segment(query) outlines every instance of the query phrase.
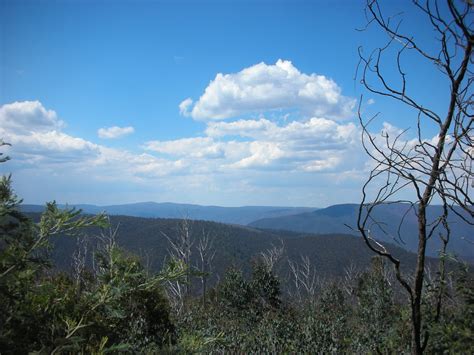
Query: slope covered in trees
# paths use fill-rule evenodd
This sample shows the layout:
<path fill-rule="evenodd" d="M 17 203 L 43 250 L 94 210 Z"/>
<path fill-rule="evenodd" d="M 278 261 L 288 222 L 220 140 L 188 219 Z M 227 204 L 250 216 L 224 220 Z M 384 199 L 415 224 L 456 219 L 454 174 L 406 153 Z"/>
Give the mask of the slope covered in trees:
<path fill-rule="evenodd" d="M 311 212 L 276 218 L 266 218 L 250 223 L 249 227 L 279 229 L 299 232 L 323 234 L 332 233 L 344 233 L 360 235 L 356 228 L 359 205 L 353 204 L 345 204 L 332 206 Z M 417 246 L 417 239 L 412 237 L 416 236 L 418 225 L 415 211 L 410 204 L 394 203 L 379 206 L 373 215 L 374 220 L 378 221 L 382 227 L 374 226 L 372 232 L 377 239 L 394 244 L 411 251 L 415 251 Z M 453 213 L 449 218 L 448 222 L 451 228 L 452 237 L 448 246 L 448 250 L 469 261 L 474 261 L 474 244 L 472 244 L 472 235 L 474 235 L 474 226 L 464 222 L 459 216 Z M 433 238 L 428 242 L 427 249 L 428 255 L 437 256 L 441 247 L 441 242 L 439 238 Z M 430 221 L 440 214 L 442 206 L 433 205 L 428 207 L 427 214 Z M 459 208 L 457 213 L 467 218 L 466 212 Z M 435 235 L 443 230 L 441 225 L 435 230 Z"/>
<path fill-rule="evenodd" d="M 355 236 L 340 234 L 323 234 L 319 235 L 281 231 L 270 231 L 205 221 L 188 221 L 192 263 L 196 264 L 198 260 L 198 245 L 200 240 L 206 237 L 211 241 L 215 254 L 213 261 L 214 277 L 222 276 L 226 269 L 233 266 L 243 269 L 245 273 L 249 273 L 251 261 L 265 251 L 274 247 L 283 247 L 279 268 L 280 277 L 287 277 L 289 270 L 288 261 L 298 261 L 302 258 L 308 258 L 320 278 L 331 279 L 344 276 L 347 268 L 354 267 L 361 270 L 367 268 L 370 264 L 372 256 L 371 252 L 365 248 L 361 239 Z M 162 267 L 170 249 L 169 239 L 177 240 L 183 232 L 182 228 L 183 220 L 175 219 L 157 219 L 122 216 L 110 216 L 111 228 L 117 231 L 116 236 L 117 244 L 124 249 L 140 256 L 148 265 L 151 271 L 158 271 Z M 78 246 L 78 238 L 55 237 L 53 241 L 52 257 L 60 270 L 71 270 L 71 258 Z M 81 244 L 87 243 L 89 258 L 99 241 L 97 237 L 100 233 L 98 229 L 87 230 L 86 236 L 79 239 Z M 396 255 L 409 267 L 415 264 L 414 254 L 394 246 Z M 436 259 L 429 259 L 434 269 L 437 263 Z"/>

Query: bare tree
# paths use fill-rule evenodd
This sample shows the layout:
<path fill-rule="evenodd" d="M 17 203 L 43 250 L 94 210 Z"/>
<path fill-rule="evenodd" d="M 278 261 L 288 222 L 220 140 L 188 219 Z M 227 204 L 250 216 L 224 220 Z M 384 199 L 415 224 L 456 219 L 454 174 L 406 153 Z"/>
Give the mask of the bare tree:
<path fill-rule="evenodd" d="M 206 304 L 207 280 L 212 271 L 213 261 L 216 254 L 216 250 L 214 247 L 214 240 L 211 238 L 209 233 L 203 230 L 202 235 L 197 245 L 197 249 L 199 256 L 198 267 L 200 274 L 201 283 L 202 289 L 202 300 L 204 306 Z"/>
<path fill-rule="evenodd" d="M 109 276 L 112 280 L 113 276 L 112 272 L 114 264 L 114 261 L 112 257 L 112 252 L 117 246 L 117 241 L 118 231 L 121 224 L 117 224 L 114 228 L 110 221 L 110 217 L 106 216 L 106 220 L 107 218 L 108 228 L 102 229 L 100 233 L 97 237 L 98 241 L 97 247 L 97 252 L 106 257 L 108 262 L 105 264 L 111 267 L 106 268 L 100 263 L 96 263 L 95 258 L 92 258 L 93 264 L 93 269 L 96 276 L 106 273 L 110 273 Z"/>
<path fill-rule="evenodd" d="M 411 35 L 402 33 L 401 19 L 384 16 L 378 0 L 367 0 L 366 14 L 369 26 L 375 25 L 387 34 L 387 43 L 366 56 L 360 48 L 360 64 L 358 68 L 362 84 L 370 93 L 389 98 L 413 110 L 415 114 L 416 138 L 409 140 L 405 138 L 406 130 L 392 135 L 385 131 L 379 136 L 370 132 L 369 127 L 377 115 L 367 119 L 363 117 L 361 106 L 358 111 L 363 133 L 362 140 L 365 151 L 373 160 L 373 167 L 363 188 L 363 198 L 360 204 L 358 216 L 358 228 L 368 247 L 375 253 L 388 259 L 394 266 L 397 279 L 408 295 L 411 308 L 412 354 L 422 354 L 428 344 L 429 334 L 423 324 L 423 316 L 421 306 L 425 274 L 425 257 L 427 244 L 432 237 L 438 234 L 442 240 L 442 253 L 446 252 L 450 237 L 448 214 L 454 214 L 472 226 L 474 215 L 471 190 L 473 181 L 472 161 L 474 156 L 472 127 L 473 121 L 473 94 L 471 85 L 474 79 L 472 69 L 473 60 L 472 49 L 474 44 L 473 23 L 473 3 L 469 0 L 438 0 L 414 1 L 413 5 L 436 33 L 438 48 L 433 53 L 430 47 L 426 48 Z M 375 210 L 382 205 L 396 201 L 405 202 L 410 206 L 406 213 L 415 213 L 417 220 L 417 251 L 416 268 L 411 275 L 402 274 L 399 260 L 378 240 L 386 227 L 375 218 Z M 433 103 L 421 102 L 411 93 L 402 62 L 406 55 L 418 57 L 434 70 L 434 75 L 441 75 L 446 79 L 446 108 L 440 111 L 435 109 Z M 434 219 L 428 220 L 427 207 L 435 202 L 443 205 L 442 213 Z M 399 77 L 395 83 L 384 69 L 387 58 L 391 58 Z M 434 128 L 437 134 L 433 139 L 427 139 L 425 131 L 427 127 Z M 442 306 L 439 297 L 438 310 Z M 402 217 L 400 225 L 405 221 Z"/>
<path fill-rule="evenodd" d="M 300 303 L 307 300 L 313 301 L 320 282 L 321 281 L 317 279 L 315 270 L 311 263 L 309 257 L 301 255 L 301 262 L 299 263 L 288 259 L 288 261 L 290 272 L 290 276 L 292 279 L 295 297 Z"/>
<path fill-rule="evenodd" d="M 72 259 L 73 277 L 75 282 L 78 287 L 78 292 L 82 291 L 82 287 L 84 280 L 84 272 L 86 267 L 86 263 L 88 252 L 88 242 L 86 236 L 79 236 L 76 240 L 76 248 L 72 255 Z"/>
<path fill-rule="evenodd" d="M 145 272 L 147 277 L 150 276 L 150 271 L 152 270 L 153 260 L 154 250 L 152 249 L 144 249 L 140 248 L 138 255 L 139 255 L 141 261 L 144 266 Z"/>
<path fill-rule="evenodd" d="M 282 240 L 280 240 L 281 245 L 279 246 L 272 245 L 272 247 L 263 252 L 260 253 L 262 259 L 264 264 L 267 269 L 268 270 L 273 272 L 274 271 L 276 266 L 281 259 L 283 255 L 285 248 L 284 250 L 284 245 Z"/>
<path fill-rule="evenodd" d="M 359 270 L 355 264 L 351 263 L 348 267 L 345 267 L 344 272 L 344 277 L 342 281 L 342 286 L 344 290 L 349 296 L 353 296 L 357 287 L 357 283 L 358 279 L 362 273 L 361 270 Z"/>
<path fill-rule="evenodd" d="M 183 217 L 179 225 L 177 234 L 175 238 L 173 238 L 162 232 L 162 233 L 167 239 L 169 243 L 168 253 L 170 257 L 182 263 L 190 270 L 191 266 L 191 262 L 192 248 L 195 242 L 192 236 L 192 222 L 188 217 Z M 190 285 L 190 275 L 188 271 L 186 275 L 184 282 L 181 280 L 171 280 L 168 282 L 166 287 L 168 294 L 170 300 L 176 313 L 178 314 L 182 312 L 184 305 L 184 299 L 188 296 Z"/>

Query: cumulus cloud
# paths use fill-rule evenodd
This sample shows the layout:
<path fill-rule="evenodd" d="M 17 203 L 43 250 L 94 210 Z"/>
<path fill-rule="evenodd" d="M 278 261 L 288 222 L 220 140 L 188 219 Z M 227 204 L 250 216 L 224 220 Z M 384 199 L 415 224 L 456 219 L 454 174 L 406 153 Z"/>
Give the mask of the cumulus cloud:
<path fill-rule="evenodd" d="M 64 125 L 63 121 L 59 120 L 55 111 L 45 109 L 39 101 L 24 101 L 7 104 L 0 107 L 0 127 L 6 130 L 10 130 L 19 133 L 38 132 L 42 132 L 61 129 Z"/>
<path fill-rule="evenodd" d="M 268 65 L 263 62 L 244 69 L 238 73 L 226 74 L 219 73 L 209 84 L 200 98 L 193 106 L 193 100 L 189 97 L 179 105 L 181 114 L 197 120 L 218 120 L 241 116 L 248 113 L 263 112 L 278 110 L 297 110 L 306 117 L 314 116 L 335 119 L 347 118 L 352 116 L 352 111 L 355 105 L 355 100 L 341 95 L 341 88 L 332 80 L 322 75 L 301 73 L 290 61 L 279 60 L 273 65 Z"/>
<path fill-rule="evenodd" d="M 100 128 L 97 133 L 98 133 L 99 138 L 106 139 L 113 139 L 125 136 L 133 133 L 134 132 L 134 128 L 130 126 L 126 127 L 111 126 L 113 127 L 104 128 Z"/>
<path fill-rule="evenodd" d="M 225 132 L 251 138 L 250 149 L 250 154 L 242 159 L 230 165 L 234 168 L 252 168 L 263 167 L 283 170 L 300 171 L 327 172 L 338 168 L 342 170 L 347 169 L 357 162 L 356 152 L 358 151 L 358 130 L 353 123 L 341 124 L 327 119 L 313 118 L 304 122 L 295 121 L 281 126 L 264 119 L 256 121 L 238 121 L 230 124 L 222 122 L 210 126 L 209 133 L 219 135 Z M 241 122 L 241 131 L 236 130 Z"/>
<path fill-rule="evenodd" d="M 279 60 L 273 65 L 260 63 L 231 74 L 217 74 L 196 102 L 189 97 L 178 106 L 182 115 L 206 122 L 205 136 L 167 141 L 157 141 L 149 142 L 145 145 L 146 149 L 170 156 L 202 160 L 213 158 L 221 169 L 265 171 L 274 170 L 284 171 L 325 173 L 352 169 L 359 161 L 360 148 L 359 143 L 360 132 L 354 123 L 342 123 L 340 119 L 353 117 L 354 99 L 342 95 L 340 87 L 332 80 L 322 75 L 301 73 L 290 61 Z M 256 119 L 243 118 L 247 115 L 259 114 L 262 118 Z"/>
<path fill-rule="evenodd" d="M 250 143 L 250 154 L 244 158 L 229 165 L 229 167 L 234 168 L 241 168 L 245 169 L 250 168 L 267 168 L 272 166 L 276 167 L 274 163 L 282 158 L 287 157 L 290 152 L 284 151 L 280 145 L 276 143 L 272 142 L 262 141 L 255 141 Z"/>
<path fill-rule="evenodd" d="M 232 122 L 213 122 L 209 124 L 206 130 L 207 135 L 213 137 L 234 136 L 234 135 L 256 139 L 287 142 L 298 142 L 300 146 L 306 146 L 310 148 L 338 146 L 346 146 L 348 142 L 355 142 L 357 131 L 356 127 L 353 123 L 341 124 L 331 120 L 320 118 L 312 118 L 306 121 L 293 121 L 285 125 L 281 126 L 267 119 L 251 120 L 240 120 Z"/>
<path fill-rule="evenodd" d="M 356 159 L 350 154 L 355 152 L 360 134 L 356 126 L 352 123 L 343 124 L 330 120 L 319 118 L 312 118 L 304 122 L 294 121 L 281 125 L 264 118 L 257 120 L 240 120 L 232 122 L 210 122 L 205 132 L 207 136 L 166 141 L 151 141 L 146 143 L 144 149 L 167 155 L 171 158 L 192 159 L 195 165 L 214 165 L 214 170 L 240 169 L 238 170 L 252 169 L 311 172 L 321 172 L 333 170 L 342 164 L 347 168 L 354 165 Z"/>
<path fill-rule="evenodd" d="M 52 130 L 48 132 L 33 132 L 27 135 L 21 135 L 9 133 L 4 134 L 5 140 L 12 144 L 13 150 L 17 155 L 16 157 L 30 163 L 37 163 L 46 162 L 44 163 L 64 162 L 68 163 L 80 161 L 97 157 L 100 152 L 97 145 L 81 138 L 73 137 L 64 133 Z"/>
<path fill-rule="evenodd" d="M 39 101 L 25 101 L 2 105 L 0 108 L 0 136 L 3 140 L 13 145 L 12 152 L 17 160 L 32 164 L 62 162 L 72 162 L 95 157 L 99 154 L 98 146 L 81 138 L 74 137 L 64 133 L 61 130 L 65 125 L 63 121 L 59 120 L 55 111 L 46 109 Z"/>

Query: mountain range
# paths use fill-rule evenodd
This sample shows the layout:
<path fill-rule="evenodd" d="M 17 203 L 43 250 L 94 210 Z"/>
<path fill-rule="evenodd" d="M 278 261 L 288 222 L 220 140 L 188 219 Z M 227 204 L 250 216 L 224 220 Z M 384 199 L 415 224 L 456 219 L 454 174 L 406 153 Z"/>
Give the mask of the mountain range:
<path fill-rule="evenodd" d="M 341 233 L 360 235 L 356 228 L 359 204 L 340 204 L 317 210 L 289 216 L 283 216 L 276 218 L 264 218 L 250 223 L 249 226 L 262 229 L 283 230 L 316 234 Z M 418 246 L 417 231 L 417 219 L 415 211 L 407 203 L 392 203 L 378 206 L 374 209 L 373 218 L 374 222 L 371 227 L 371 233 L 374 238 L 381 241 L 391 243 L 410 251 L 416 251 Z M 471 217 L 464 211 L 457 207 L 456 213 L 451 212 L 448 216 L 451 237 L 448 246 L 449 251 L 468 261 L 474 261 L 474 226 L 465 222 L 459 215 L 470 221 Z M 438 234 L 446 234 L 441 225 L 434 229 L 433 235 L 427 243 L 427 255 L 438 256 L 442 244 Z M 428 227 L 433 226 L 437 219 L 442 213 L 442 207 L 438 205 L 430 205 L 427 210 Z"/>
<path fill-rule="evenodd" d="M 101 212 L 105 212 L 109 215 L 119 215 L 139 217 L 164 218 L 186 218 L 194 220 L 204 220 L 225 223 L 245 225 L 259 219 L 268 218 L 273 218 L 308 212 L 316 210 L 317 208 L 299 207 L 246 206 L 238 207 L 203 206 L 191 204 L 143 202 L 139 203 L 101 206 L 86 204 L 68 205 L 81 210 L 87 214 L 96 214 Z M 20 207 L 25 212 L 43 212 L 44 206 L 39 205 L 25 204 Z M 66 205 L 58 205 L 63 208 L 68 206 Z"/>
<path fill-rule="evenodd" d="M 290 231 L 299 233 L 327 235 L 332 234 L 346 234 L 359 235 L 356 227 L 359 204 L 339 204 L 320 209 L 304 207 L 275 207 L 255 206 L 233 207 L 205 206 L 189 204 L 163 203 L 146 202 L 132 204 L 101 206 L 82 204 L 73 206 L 88 214 L 94 214 L 102 212 L 112 215 L 153 218 L 167 218 L 209 221 L 229 224 L 246 225 L 254 229 L 260 229 L 271 230 L 271 233 L 281 233 L 278 231 Z M 374 211 L 373 220 L 379 222 L 371 227 L 371 234 L 378 240 L 395 245 L 406 250 L 414 252 L 417 250 L 417 221 L 415 212 L 407 203 L 392 203 L 378 206 Z M 465 260 L 470 262 L 474 262 L 474 226 L 470 225 L 464 221 L 455 213 L 450 213 L 448 220 L 451 232 L 451 236 L 448 250 Z M 427 245 L 427 256 L 438 256 L 441 245 L 439 234 L 445 232 L 439 225 Z M 435 222 L 442 211 L 441 206 L 432 205 L 427 208 L 428 222 Z M 44 207 L 39 205 L 21 205 L 23 212 L 41 212 Z M 469 220 L 468 214 L 460 209 L 456 209 L 457 213 Z"/>

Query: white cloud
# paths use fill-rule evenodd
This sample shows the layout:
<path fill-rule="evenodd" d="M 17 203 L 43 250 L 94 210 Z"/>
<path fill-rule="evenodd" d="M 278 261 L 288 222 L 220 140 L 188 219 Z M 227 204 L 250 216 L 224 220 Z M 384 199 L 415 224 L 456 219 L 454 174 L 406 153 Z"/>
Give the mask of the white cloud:
<path fill-rule="evenodd" d="M 99 153 L 99 146 L 80 138 L 73 137 L 64 133 L 56 131 L 51 131 L 47 132 L 32 132 L 26 135 L 20 135 L 9 133 L 4 134 L 5 140 L 12 144 L 14 153 L 19 155 L 15 156 L 29 163 L 55 163 L 64 162 L 68 163 L 90 159 L 97 157 Z"/>
<path fill-rule="evenodd" d="M 0 127 L 6 130 L 16 131 L 16 133 L 43 132 L 51 130 L 60 129 L 64 126 L 64 122 L 58 119 L 55 111 L 45 109 L 39 101 L 25 101 L 21 102 L 15 102 L 10 104 L 6 104 L 0 107 Z"/>
<path fill-rule="evenodd" d="M 148 154 L 135 154 L 124 150 L 114 149 L 101 145 L 64 133 L 59 129 L 65 125 L 58 120 L 55 112 L 47 109 L 38 101 L 31 102 L 27 101 L 0 106 L 0 137 L 12 145 L 8 153 L 12 159 L 12 164 L 21 167 L 55 174 L 59 171 L 64 170 L 71 174 L 83 174 L 89 179 L 110 180 L 125 179 L 129 180 L 138 179 L 147 179 L 152 177 L 163 176 L 178 172 L 184 168 L 185 164 L 177 160 L 160 159 Z M 130 131 L 130 127 L 108 130 L 109 135 L 115 135 L 124 131 Z"/>
<path fill-rule="evenodd" d="M 245 168 L 267 168 L 275 164 L 275 162 L 284 157 L 288 156 L 288 152 L 285 152 L 277 143 L 262 141 L 255 141 L 250 143 L 250 155 L 228 166 L 234 168 Z"/>
<path fill-rule="evenodd" d="M 230 165 L 234 168 L 269 168 L 293 171 L 329 172 L 335 169 L 343 170 L 348 169 L 358 162 L 359 147 L 358 142 L 359 131 L 353 123 L 341 124 L 334 121 L 318 118 L 313 118 L 304 122 L 294 121 L 282 126 L 276 124 L 265 119 L 254 121 L 239 121 L 231 123 L 219 122 L 210 126 L 210 133 L 219 135 L 224 132 L 254 139 L 250 145 L 250 154 L 242 159 Z"/>
<path fill-rule="evenodd" d="M 312 172 L 331 171 L 336 167 L 343 161 L 342 157 L 339 155 L 337 156 L 329 156 L 325 159 L 315 160 L 313 160 L 303 165 L 303 170 L 308 172 Z"/>
<path fill-rule="evenodd" d="M 257 138 L 268 133 L 268 132 L 273 131 L 278 128 L 276 124 L 266 119 L 262 119 L 258 120 L 240 120 L 232 122 L 209 122 L 205 132 L 209 136 L 214 137 L 233 136 L 237 136 Z"/>
<path fill-rule="evenodd" d="M 25 101 L 23 102 L 15 102 L 11 104 L 6 104 L 0 107 L 0 137 L 5 141 L 12 144 L 11 153 L 12 157 L 28 164 L 36 164 L 73 162 L 96 157 L 99 153 L 97 145 L 80 138 L 73 137 L 60 131 L 65 125 L 63 121 L 59 120 L 55 111 L 46 109 L 39 101 Z"/>
<path fill-rule="evenodd" d="M 130 126 L 126 127 L 122 127 L 114 126 L 112 127 L 104 128 L 100 128 L 97 133 L 98 133 L 99 138 L 106 139 L 113 139 L 125 136 L 133 133 L 134 132 L 134 128 Z"/>
<path fill-rule="evenodd" d="M 155 152 L 178 156 L 185 156 L 197 158 L 214 158 L 223 157 L 224 154 L 223 145 L 213 141 L 210 137 L 199 137 L 195 138 L 188 138 L 166 141 L 152 141 L 145 143 L 144 148 Z"/>
<path fill-rule="evenodd" d="M 244 69 L 238 73 L 228 74 L 218 73 L 214 80 L 208 85 L 203 94 L 193 106 L 193 100 L 189 97 L 179 105 L 181 114 L 199 120 L 217 120 L 235 117 L 250 113 L 278 110 L 297 110 L 306 117 L 314 116 L 335 119 L 347 118 L 353 115 L 352 111 L 355 104 L 355 100 L 342 95 L 340 87 L 332 80 L 322 75 L 301 73 L 290 61 L 279 60 L 273 65 L 268 65 L 263 62 Z"/>
<path fill-rule="evenodd" d="M 357 128 L 353 123 L 341 124 L 335 121 L 322 118 L 312 118 L 306 121 L 293 121 L 284 126 L 280 126 L 273 122 L 267 119 L 253 120 L 240 120 L 232 122 L 210 122 L 206 130 L 206 134 L 212 137 L 235 136 L 247 137 L 255 139 L 297 143 L 301 146 L 313 147 L 314 148 L 331 147 L 343 145 L 344 146 L 357 140 Z"/>
<path fill-rule="evenodd" d="M 179 104 L 179 108 L 180 114 L 187 117 L 191 115 L 191 114 L 189 111 L 189 110 L 193 103 L 193 100 L 190 98 L 188 98 L 184 100 Z"/>
<path fill-rule="evenodd" d="M 187 166 L 180 160 L 175 160 L 161 159 L 146 153 L 138 154 L 131 153 L 127 151 L 100 146 L 100 155 L 90 163 L 96 176 L 102 179 L 109 180 L 115 180 L 126 179 L 130 181 L 137 181 L 151 179 L 177 173 Z"/>
<path fill-rule="evenodd" d="M 270 170 L 310 172 L 327 172 L 336 169 L 344 170 L 354 166 L 358 161 L 354 156 L 358 150 L 358 140 L 360 132 L 353 123 L 342 124 L 331 120 L 319 118 L 313 118 L 303 122 L 295 121 L 280 125 L 267 119 L 263 118 L 258 120 L 240 120 L 232 122 L 209 122 L 204 137 L 186 138 L 167 141 L 152 141 L 145 144 L 144 149 L 167 155 L 170 159 L 177 158 L 189 161 L 191 168 L 202 170 L 206 167 L 210 171 L 244 170 L 248 169 L 265 171 Z"/>

